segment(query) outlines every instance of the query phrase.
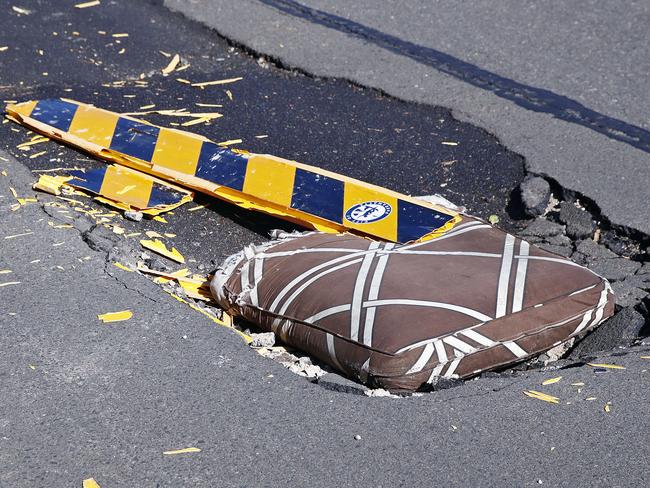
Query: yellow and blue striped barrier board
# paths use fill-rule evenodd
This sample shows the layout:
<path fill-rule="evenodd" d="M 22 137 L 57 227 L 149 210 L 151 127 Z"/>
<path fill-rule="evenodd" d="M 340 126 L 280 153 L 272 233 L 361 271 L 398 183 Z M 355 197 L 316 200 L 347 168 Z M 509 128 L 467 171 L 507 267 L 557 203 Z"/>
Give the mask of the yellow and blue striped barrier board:
<path fill-rule="evenodd" d="M 133 208 L 150 215 L 156 215 L 162 212 L 171 210 L 187 202 L 191 201 L 193 196 L 192 192 L 168 184 L 151 176 L 120 165 L 109 165 L 104 167 L 82 170 L 75 170 L 68 173 L 72 178 L 66 182 L 66 185 L 85 190 L 109 199 L 114 202 L 113 205 L 126 210 Z"/>
<path fill-rule="evenodd" d="M 244 207 L 272 214 L 315 229 L 331 232 L 351 232 L 382 240 L 402 243 L 433 238 L 449 230 L 460 218 L 456 212 L 390 190 L 318 168 L 268 155 L 261 155 L 224 148 L 202 136 L 179 130 L 155 126 L 147 122 L 67 99 L 49 99 L 9 105 L 6 110 L 10 118 L 48 136 L 85 150 L 105 160 L 125 165 L 223 199 Z"/>

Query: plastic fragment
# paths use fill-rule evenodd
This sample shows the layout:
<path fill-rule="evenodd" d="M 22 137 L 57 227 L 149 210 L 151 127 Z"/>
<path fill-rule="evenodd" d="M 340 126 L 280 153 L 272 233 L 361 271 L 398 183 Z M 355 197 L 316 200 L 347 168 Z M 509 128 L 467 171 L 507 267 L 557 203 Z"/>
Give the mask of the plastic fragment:
<path fill-rule="evenodd" d="M 543 386 L 544 386 L 552 384 L 559 382 L 562 378 L 562 376 L 558 376 L 560 377 L 556 377 L 545 380 L 540 384 Z"/>
<path fill-rule="evenodd" d="M 22 283 L 18 281 L 13 281 L 15 282 L 8 282 L 0 283 L 0 287 L 2 287 L 12 285 L 16 285 Z"/>
<path fill-rule="evenodd" d="M 604 407 L 604 411 L 607 413 L 609 413 L 611 410 L 611 402 L 607 402 Z"/>
<path fill-rule="evenodd" d="M 75 8 L 82 9 L 100 5 L 100 0 L 94 0 L 86 2 L 85 2 L 78 4 L 75 5 Z"/>
<path fill-rule="evenodd" d="M 165 455 L 172 455 L 183 454 L 188 453 L 201 452 L 201 449 L 194 447 L 190 447 L 182 449 L 165 451 L 162 453 Z"/>
<path fill-rule="evenodd" d="M 180 62 L 180 56 L 177 54 L 175 54 L 172 59 L 166 67 L 162 69 L 162 73 L 165 75 L 169 74 L 174 71 Z"/>
<path fill-rule="evenodd" d="M 167 249 L 164 243 L 157 239 L 152 240 L 140 240 L 140 244 L 145 248 L 150 250 L 179 263 L 185 263 L 185 259 L 180 252 L 173 247 L 171 250 Z"/>
<path fill-rule="evenodd" d="M 114 266 L 118 267 L 118 268 L 128 272 L 133 272 L 133 270 L 126 266 L 118 262 L 113 262 Z"/>
<path fill-rule="evenodd" d="M 99 484 L 96 482 L 94 478 L 83 479 L 83 483 L 82 487 L 85 488 L 101 488 Z"/>
<path fill-rule="evenodd" d="M 129 310 L 125 310 L 123 311 L 115 312 L 111 312 L 97 315 L 98 319 L 104 322 L 104 323 L 108 323 L 129 320 L 134 314 Z"/>
<path fill-rule="evenodd" d="M 614 364 L 600 363 L 586 363 L 590 366 L 596 368 L 615 369 L 619 369 L 623 370 L 627 368 L 624 367 L 619 365 Z"/>
<path fill-rule="evenodd" d="M 523 392 L 526 396 L 536 399 L 544 401 L 549 403 L 558 404 L 559 402 L 559 398 L 549 395 L 533 390 L 527 390 Z"/>
<path fill-rule="evenodd" d="M 42 191 L 57 196 L 61 195 L 62 187 L 65 183 L 71 179 L 70 177 L 58 176 L 40 175 L 38 181 L 33 184 L 33 189 Z"/>
<path fill-rule="evenodd" d="M 163 217 L 158 215 L 154 217 L 153 216 L 153 220 L 166 224 L 169 222 Z"/>
<path fill-rule="evenodd" d="M 571 386 L 583 386 L 586 384 L 582 382 L 574 382 L 576 383 L 571 383 Z"/>
<path fill-rule="evenodd" d="M 192 86 L 199 87 L 203 87 L 217 85 L 227 84 L 242 80 L 244 78 L 242 77 L 234 77 L 236 78 L 232 78 L 212 81 L 196 83 L 192 83 Z"/>

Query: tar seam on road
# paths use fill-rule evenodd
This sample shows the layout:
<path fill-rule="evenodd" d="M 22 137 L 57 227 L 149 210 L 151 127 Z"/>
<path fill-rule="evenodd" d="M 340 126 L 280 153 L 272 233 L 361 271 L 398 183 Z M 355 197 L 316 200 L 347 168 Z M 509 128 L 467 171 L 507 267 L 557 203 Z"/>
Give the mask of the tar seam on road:
<path fill-rule="evenodd" d="M 340 16 L 309 7 L 292 0 L 258 0 L 262 3 L 285 13 L 355 37 L 397 54 L 407 57 L 479 88 L 489 91 L 526 109 L 542 113 L 548 113 L 561 120 L 588 128 L 615 140 L 626 143 L 650 154 L 650 131 L 595 111 L 570 98 L 545 89 L 530 86 L 485 70 L 475 65 L 434 49 L 409 42 Z"/>

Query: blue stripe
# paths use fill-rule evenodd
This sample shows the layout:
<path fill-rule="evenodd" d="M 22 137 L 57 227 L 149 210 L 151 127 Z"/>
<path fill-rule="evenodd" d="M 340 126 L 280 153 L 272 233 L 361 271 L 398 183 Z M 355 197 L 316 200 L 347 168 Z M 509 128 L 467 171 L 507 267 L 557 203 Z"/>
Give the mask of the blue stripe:
<path fill-rule="evenodd" d="M 121 152 L 128 155 L 145 161 L 150 162 L 155 148 L 159 132 L 159 128 L 154 126 L 137 122 L 124 118 L 120 118 L 117 123 L 111 143 L 110 149 Z"/>
<path fill-rule="evenodd" d="M 292 199 L 291 204 L 291 208 L 298 210 L 338 223 L 342 223 L 343 214 L 344 184 L 342 181 L 326 176 L 298 168 L 295 174 Z"/>
<path fill-rule="evenodd" d="M 238 191 L 242 191 L 246 172 L 248 158 L 247 157 L 209 142 L 204 142 L 202 146 L 198 164 L 195 174 L 195 176 L 209 181 Z"/>
<path fill-rule="evenodd" d="M 179 202 L 184 197 L 181 193 L 163 185 L 154 182 L 153 184 L 147 207 L 154 207 L 158 205 L 171 205 Z"/>
<path fill-rule="evenodd" d="M 62 131 L 67 132 L 77 109 L 78 105 L 58 99 L 40 100 L 32 111 L 30 117 L 38 121 L 56 128 Z"/>
<path fill-rule="evenodd" d="M 427 234 L 439 228 L 454 217 L 431 209 L 402 200 L 399 200 L 397 222 L 398 226 L 397 233 L 397 242 L 404 243 L 418 239 Z"/>
<path fill-rule="evenodd" d="M 68 173 L 75 178 L 68 181 L 68 184 L 75 187 L 85 189 L 94 193 L 99 194 L 102 185 L 106 170 L 106 167 L 98 168 L 81 171 L 74 170 Z"/>

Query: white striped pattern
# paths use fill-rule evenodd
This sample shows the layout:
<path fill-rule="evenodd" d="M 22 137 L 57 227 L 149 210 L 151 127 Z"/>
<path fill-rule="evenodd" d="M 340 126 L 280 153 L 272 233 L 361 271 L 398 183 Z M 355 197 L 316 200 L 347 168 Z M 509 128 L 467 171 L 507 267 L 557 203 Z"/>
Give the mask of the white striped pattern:
<path fill-rule="evenodd" d="M 518 312 L 522 310 L 528 260 L 526 259 L 519 259 L 517 265 L 513 296 L 512 313 Z M 520 241 L 520 250 L 519 248 L 520 257 L 524 257 L 529 255 L 529 244 L 525 241 Z"/>
<path fill-rule="evenodd" d="M 505 315 L 507 311 L 507 302 L 510 274 L 514 249 L 515 237 L 509 234 L 506 234 L 504 245 L 503 255 L 498 283 L 497 294 L 495 319 Z"/>

